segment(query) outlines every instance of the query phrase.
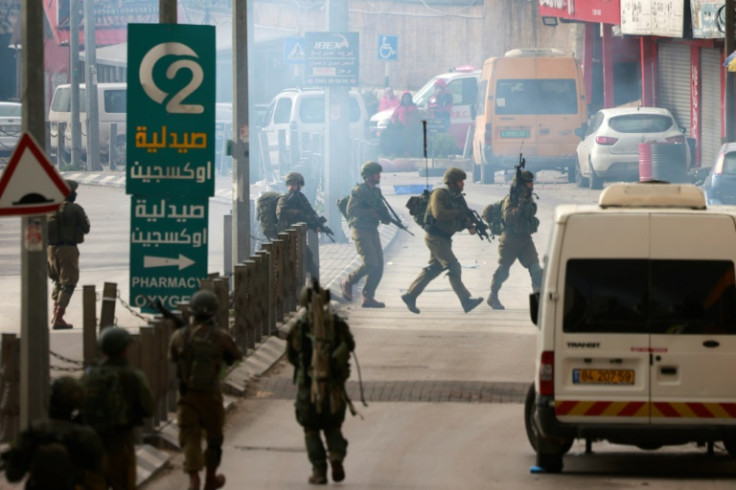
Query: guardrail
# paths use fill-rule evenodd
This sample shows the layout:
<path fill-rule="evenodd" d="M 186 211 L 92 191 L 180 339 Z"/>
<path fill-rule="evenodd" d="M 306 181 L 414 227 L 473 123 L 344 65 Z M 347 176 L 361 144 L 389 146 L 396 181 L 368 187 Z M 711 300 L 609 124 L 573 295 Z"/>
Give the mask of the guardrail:
<path fill-rule="evenodd" d="M 246 356 L 252 353 L 265 337 L 276 334 L 278 325 L 286 320 L 297 308 L 299 292 L 306 282 L 306 268 L 307 226 L 301 222 L 265 245 L 246 261 L 235 266 L 231 292 L 229 278 L 214 274 L 201 282 L 202 287 L 213 291 L 220 299 L 220 308 L 217 314 L 218 324 L 229 330 Z M 119 297 L 116 283 L 105 283 L 102 291 L 99 323 L 96 317 L 97 293 L 94 286 L 83 286 L 83 329 L 82 360 L 75 360 L 51 351 L 51 379 L 65 374 L 77 377 L 88 367 L 98 362 L 97 337 L 99 330 L 115 323 L 115 307 L 118 302 L 146 323 L 132 334 L 134 340 L 129 352 L 129 362 L 144 372 L 158 407 L 154 416 L 145 423 L 143 434 L 150 434 L 169 420 L 169 413 L 176 410 L 177 383 L 175 366 L 168 361 L 169 340 L 176 327 L 173 322 L 160 316 L 146 317 L 135 311 Z M 0 342 L 0 441 L 9 442 L 16 438 L 20 430 L 20 350 L 21 340 L 16 334 L 1 334 Z M 178 306 L 178 314 L 185 324 L 189 324 L 187 304 L 183 303 Z"/>

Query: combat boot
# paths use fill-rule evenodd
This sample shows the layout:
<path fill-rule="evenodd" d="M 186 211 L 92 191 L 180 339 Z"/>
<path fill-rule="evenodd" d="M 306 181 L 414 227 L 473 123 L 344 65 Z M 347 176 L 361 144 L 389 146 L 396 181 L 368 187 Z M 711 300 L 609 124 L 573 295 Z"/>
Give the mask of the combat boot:
<path fill-rule="evenodd" d="M 352 285 L 346 277 L 341 283 L 341 289 L 343 296 L 347 301 L 351 301 L 353 300 L 352 289 Z"/>
<path fill-rule="evenodd" d="M 498 297 L 498 292 L 496 291 L 492 291 L 489 296 L 486 302 L 492 309 L 499 310 L 504 310 L 505 308 L 500 301 Z"/>
<path fill-rule="evenodd" d="M 345 478 L 345 473 L 343 465 L 340 460 L 333 460 L 330 462 L 332 471 L 332 480 L 335 482 L 342 482 Z"/>
<path fill-rule="evenodd" d="M 208 468 L 206 475 L 204 490 L 215 490 L 221 488 L 225 485 L 226 479 L 224 475 L 220 474 L 216 474 L 214 470 L 209 470 Z"/>
<path fill-rule="evenodd" d="M 318 484 L 323 485 L 327 483 L 327 470 L 326 465 L 322 466 L 314 466 L 312 475 L 309 477 L 308 482 L 311 484 Z"/>
<path fill-rule="evenodd" d="M 462 306 L 465 313 L 467 313 L 471 311 L 480 304 L 483 300 L 483 298 L 474 298 L 470 297 L 472 298 L 466 298 L 468 299 L 462 301 Z"/>
<path fill-rule="evenodd" d="M 201 484 L 199 472 L 193 471 L 189 473 L 189 485 L 188 490 L 200 490 L 201 486 Z"/>
<path fill-rule="evenodd" d="M 412 313 L 419 314 L 420 312 L 419 308 L 416 305 L 416 298 L 415 298 L 411 295 L 407 293 L 402 295 L 401 298 L 407 306 L 408 308 Z"/>
<path fill-rule="evenodd" d="M 367 297 L 363 299 L 362 307 L 365 308 L 385 308 L 385 303 L 378 301 L 373 298 L 367 298 Z"/>
<path fill-rule="evenodd" d="M 61 306 L 57 306 L 54 312 L 54 316 L 52 320 L 52 328 L 55 330 L 59 330 L 72 329 L 73 325 L 66 322 L 63 318 L 65 311 L 65 307 Z"/>

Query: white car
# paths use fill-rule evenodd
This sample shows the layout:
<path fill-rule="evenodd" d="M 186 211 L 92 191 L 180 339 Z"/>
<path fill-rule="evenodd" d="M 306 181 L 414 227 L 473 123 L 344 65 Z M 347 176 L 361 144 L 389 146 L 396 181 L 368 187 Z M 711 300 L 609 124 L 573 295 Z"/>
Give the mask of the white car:
<path fill-rule="evenodd" d="M 22 130 L 22 104 L 15 102 L 0 102 L 0 155 L 6 156 L 11 154 L 15 147 L 20 137 Z"/>
<path fill-rule="evenodd" d="M 589 184 L 592 189 L 601 189 L 604 181 L 625 180 L 639 181 L 639 143 L 668 143 L 682 145 L 680 153 L 684 161 L 684 171 L 690 166 L 690 154 L 683 132 L 678 126 L 669 110 L 664 108 L 648 107 L 628 108 L 618 108 L 602 109 L 591 117 L 584 137 L 577 147 L 578 165 L 576 183 L 580 188 Z"/>

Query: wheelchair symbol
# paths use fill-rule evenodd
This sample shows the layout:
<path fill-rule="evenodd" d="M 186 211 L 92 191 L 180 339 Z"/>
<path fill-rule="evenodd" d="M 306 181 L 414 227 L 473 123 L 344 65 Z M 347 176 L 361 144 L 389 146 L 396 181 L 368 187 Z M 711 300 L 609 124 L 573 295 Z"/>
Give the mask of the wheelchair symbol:
<path fill-rule="evenodd" d="M 381 36 L 381 41 L 378 48 L 378 55 L 380 59 L 385 60 L 392 60 L 397 59 L 397 52 L 395 46 L 397 43 L 397 36 Z"/>

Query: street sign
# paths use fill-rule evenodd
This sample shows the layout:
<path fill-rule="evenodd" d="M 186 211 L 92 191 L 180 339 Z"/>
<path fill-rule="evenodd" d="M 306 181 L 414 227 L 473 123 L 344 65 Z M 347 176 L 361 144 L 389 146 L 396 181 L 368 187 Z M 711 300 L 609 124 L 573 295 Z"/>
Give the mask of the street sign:
<path fill-rule="evenodd" d="M 128 38 L 127 129 L 127 157 L 126 190 L 127 194 L 167 196 L 185 195 L 201 197 L 214 195 L 215 151 L 215 27 L 203 25 L 149 24 L 130 24 Z"/>
<path fill-rule="evenodd" d="M 156 312 L 149 304 L 149 299 L 159 299 L 168 309 L 175 309 L 178 302 L 188 301 L 190 296 L 199 289 L 199 280 L 207 278 L 208 268 L 208 198 L 193 199 L 189 197 L 172 198 L 131 196 L 130 278 L 130 292 L 131 304 L 145 312 Z"/>
<path fill-rule="evenodd" d="M 398 36 L 394 35 L 381 35 L 378 42 L 377 55 L 379 61 L 398 61 Z"/>
<path fill-rule="evenodd" d="M 304 47 L 305 39 L 302 37 L 288 37 L 284 39 L 284 49 L 283 60 L 284 64 L 291 64 L 293 65 L 306 63 L 306 57 Z"/>
<path fill-rule="evenodd" d="M 324 87 L 329 86 L 357 86 L 359 82 L 359 33 L 355 32 L 332 33 L 326 32 L 311 32 L 305 34 L 306 54 L 307 63 L 305 75 L 305 85 Z"/>
<path fill-rule="evenodd" d="M 67 185 L 29 133 L 23 133 L 15 148 L 3 174 L 0 180 L 0 216 L 40 215 L 54 211 L 61 205 L 70 191 Z"/>

